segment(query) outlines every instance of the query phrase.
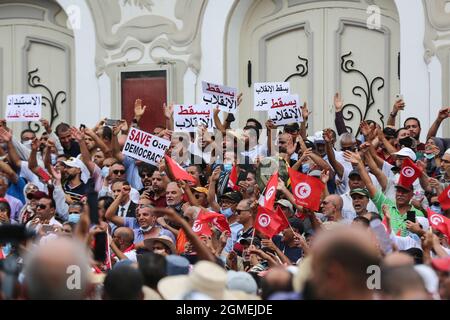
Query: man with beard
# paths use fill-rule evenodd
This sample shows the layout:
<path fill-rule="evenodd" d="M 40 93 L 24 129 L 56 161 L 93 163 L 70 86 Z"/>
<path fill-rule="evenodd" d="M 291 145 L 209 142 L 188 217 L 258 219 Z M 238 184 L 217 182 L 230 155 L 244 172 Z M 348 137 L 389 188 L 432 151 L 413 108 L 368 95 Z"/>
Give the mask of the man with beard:
<path fill-rule="evenodd" d="M 142 193 L 148 189 L 151 189 L 152 183 L 152 176 L 153 174 L 156 169 L 156 167 L 150 165 L 145 163 L 141 163 L 139 166 L 139 176 L 140 176 L 143 187 L 139 192 L 142 196 Z"/>
<path fill-rule="evenodd" d="M 64 170 L 66 178 L 66 182 L 63 187 L 65 193 L 69 195 L 72 198 L 70 199 L 80 201 L 81 197 L 87 194 L 88 183 L 86 169 L 83 173 L 84 166 L 81 160 L 77 158 L 71 158 L 68 160 L 63 162 L 65 166 Z M 84 180 L 87 182 L 82 181 L 82 175 L 84 175 Z"/>
<path fill-rule="evenodd" d="M 167 185 L 166 178 L 166 172 L 161 173 L 159 170 L 155 170 L 151 177 L 151 189 L 146 190 L 143 194 L 150 200 L 155 207 L 160 207 L 164 208 L 167 206 L 166 199 L 166 189 Z"/>
<path fill-rule="evenodd" d="M 404 124 L 404 128 L 408 130 L 410 133 L 410 137 L 414 138 L 416 140 L 417 144 L 416 150 L 419 151 L 425 151 L 425 144 L 420 142 L 421 126 L 420 122 L 417 118 L 413 117 L 410 117 L 405 120 Z"/>
<path fill-rule="evenodd" d="M 72 157 L 77 157 L 80 153 L 80 147 L 73 137 L 70 129 L 72 128 L 66 123 L 61 123 L 56 127 L 55 132 L 63 148 L 64 152 L 64 154 L 70 155 Z"/>

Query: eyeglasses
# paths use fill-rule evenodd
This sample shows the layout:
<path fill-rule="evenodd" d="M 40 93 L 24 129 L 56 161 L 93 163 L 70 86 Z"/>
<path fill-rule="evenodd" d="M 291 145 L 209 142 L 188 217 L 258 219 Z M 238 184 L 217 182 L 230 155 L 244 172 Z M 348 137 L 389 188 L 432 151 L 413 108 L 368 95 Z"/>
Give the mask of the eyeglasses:
<path fill-rule="evenodd" d="M 143 172 L 145 173 L 141 173 L 140 176 L 141 178 L 145 178 L 150 177 L 153 175 L 150 173 Z"/>
<path fill-rule="evenodd" d="M 113 170 L 113 172 L 112 170 L 113 174 L 117 175 L 121 175 L 125 174 L 126 171 L 124 170 Z"/>
<path fill-rule="evenodd" d="M 46 205 L 42 204 L 38 204 L 36 207 L 39 209 L 45 209 L 48 207 Z"/>

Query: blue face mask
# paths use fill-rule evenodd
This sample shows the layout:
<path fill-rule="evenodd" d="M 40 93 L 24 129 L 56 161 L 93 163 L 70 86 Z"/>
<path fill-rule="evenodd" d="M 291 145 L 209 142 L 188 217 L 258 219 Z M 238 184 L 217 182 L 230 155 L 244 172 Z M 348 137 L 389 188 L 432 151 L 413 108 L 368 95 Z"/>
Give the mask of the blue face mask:
<path fill-rule="evenodd" d="M 4 245 L 2 249 L 1 249 L 3 252 L 4 257 L 7 257 L 11 252 L 11 245 L 10 243 L 6 243 L 8 244 Z"/>
<path fill-rule="evenodd" d="M 69 214 L 69 216 L 68 221 L 74 223 L 78 223 L 80 219 L 80 214 Z"/>
<path fill-rule="evenodd" d="M 225 209 L 220 209 L 220 213 L 224 215 L 227 218 L 231 217 L 233 214 L 233 212 L 231 208 L 227 208 Z"/>
<path fill-rule="evenodd" d="M 51 163 L 52 165 L 56 165 L 57 159 L 58 156 L 55 154 L 51 154 Z"/>
<path fill-rule="evenodd" d="M 102 174 L 102 177 L 105 178 L 109 175 L 109 170 L 110 168 L 105 166 L 104 167 L 103 166 L 101 170 Z"/>
<path fill-rule="evenodd" d="M 224 171 L 231 171 L 232 167 L 232 164 L 223 164 Z"/>
<path fill-rule="evenodd" d="M 434 158 L 435 156 L 435 154 L 426 154 L 425 152 L 424 157 L 429 160 L 430 160 Z"/>
<path fill-rule="evenodd" d="M 302 164 L 302 172 L 305 173 L 309 172 L 310 168 L 310 164 L 309 163 L 306 163 Z"/>
<path fill-rule="evenodd" d="M 431 205 L 430 208 L 431 210 L 439 214 L 442 214 L 442 210 L 440 206 Z"/>

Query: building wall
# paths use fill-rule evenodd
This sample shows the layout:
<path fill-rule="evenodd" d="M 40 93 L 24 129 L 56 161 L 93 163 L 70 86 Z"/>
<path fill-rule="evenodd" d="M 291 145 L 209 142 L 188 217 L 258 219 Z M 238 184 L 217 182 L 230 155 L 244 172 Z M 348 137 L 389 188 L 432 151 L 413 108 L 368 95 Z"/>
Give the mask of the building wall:
<path fill-rule="evenodd" d="M 76 51 L 76 122 L 93 125 L 97 118 L 118 115 L 118 97 L 114 90 L 114 68 L 127 65 L 161 65 L 170 64 L 175 66 L 175 89 L 170 99 L 177 103 L 188 103 L 199 102 L 201 95 L 201 80 L 213 81 L 232 86 L 237 84 L 238 75 L 235 67 L 238 61 L 239 32 L 247 10 L 251 4 L 251 0 L 155 0 L 151 1 L 109 0 L 105 1 L 85 0 L 57 0 L 70 17 L 74 5 L 79 8 L 80 28 L 74 30 Z M 395 0 L 400 19 L 401 37 L 401 91 L 408 106 L 400 117 L 415 116 L 421 119 L 424 128 L 429 126 L 443 102 L 449 103 L 449 70 L 450 66 L 448 33 L 450 28 L 450 18 L 445 13 L 445 0 Z"/>

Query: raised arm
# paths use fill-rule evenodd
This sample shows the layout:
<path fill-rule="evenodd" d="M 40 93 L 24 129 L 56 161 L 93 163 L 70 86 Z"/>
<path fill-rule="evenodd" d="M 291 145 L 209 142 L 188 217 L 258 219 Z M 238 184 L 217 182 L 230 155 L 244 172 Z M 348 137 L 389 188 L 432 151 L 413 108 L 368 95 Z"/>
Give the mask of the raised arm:
<path fill-rule="evenodd" d="M 335 117 L 335 124 L 337 131 L 337 135 L 339 136 L 344 133 L 348 132 L 344 121 L 343 112 L 343 102 L 342 97 L 341 97 L 339 92 L 337 92 L 334 97 Z"/>
<path fill-rule="evenodd" d="M 123 197 L 125 197 L 130 191 L 131 190 L 127 188 L 125 188 L 129 186 L 123 186 L 121 192 L 107 209 L 105 215 L 106 220 L 110 221 L 117 226 L 124 226 L 125 223 L 125 219 L 116 215 L 116 212 L 119 207 L 121 201 Z"/>
<path fill-rule="evenodd" d="M 344 159 L 352 163 L 352 164 L 357 166 L 362 180 L 366 186 L 369 192 L 371 198 L 375 197 L 377 190 L 368 174 L 366 170 L 363 162 L 358 152 L 354 152 L 346 151 L 344 153 Z"/>
<path fill-rule="evenodd" d="M 142 117 L 144 114 L 147 107 L 146 105 L 142 106 L 142 100 L 138 98 L 138 99 L 135 100 L 134 109 L 134 117 L 132 121 L 132 126 L 136 127 L 134 128 L 139 128 L 139 122 Z"/>
<path fill-rule="evenodd" d="M 19 179 L 18 176 L 14 170 L 6 163 L 2 160 L 0 160 L 0 171 L 4 173 L 8 178 L 10 180 L 16 185 Z"/>
<path fill-rule="evenodd" d="M 81 159 L 84 164 L 88 169 L 91 175 L 93 175 L 95 168 L 95 163 L 92 161 L 90 153 L 86 144 L 84 140 L 84 132 L 79 131 L 79 130 L 74 127 L 71 127 L 71 133 L 74 138 L 78 143 L 80 147 L 81 155 Z"/>
<path fill-rule="evenodd" d="M 95 132 L 88 128 L 86 128 L 84 132 L 84 133 L 92 138 L 95 142 L 98 147 L 102 150 L 106 157 L 110 156 L 112 152 L 111 150 Z M 114 137 L 115 136 L 111 137 L 114 138 Z"/>
<path fill-rule="evenodd" d="M 8 149 L 8 153 L 10 162 L 12 163 L 15 168 L 20 168 L 21 164 L 21 160 L 12 142 L 12 134 L 4 128 L 0 126 L 0 138 L 7 143 Z"/>
<path fill-rule="evenodd" d="M 175 105 L 171 104 L 167 106 L 165 102 L 163 105 L 164 114 L 166 118 L 166 128 L 173 131 L 174 129 L 173 118 L 174 106 Z"/>
<path fill-rule="evenodd" d="M 307 104 L 305 101 L 304 104 L 301 108 L 302 115 L 303 121 L 300 125 L 300 136 L 302 139 L 306 139 L 307 137 L 307 127 L 309 115 L 312 113 L 308 110 Z"/>
<path fill-rule="evenodd" d="M 227 133 L 226 132 L 226 128 L 224 124 L 223 125 L 219 117 L 220 110 L 217 106 L 213 111 L 213 117 L 216 128 L 223 134 Z"/>
<path fill-rule="evenodd" d="M 383 191 L 385 191 L 387 186 L 388 181 L 386 176 L 383 174 L 382 170 L 378 167 L 373 158 L 370 152 L 365 152 L 364 155 L 364 159 L 371 171 L 377 179 L 381 186 Z M 366 146 L 367 149 L 370 146 Z"/>
<path fill-rule="evenodd" d="M 37 173 L 38 167 L 39 169 L 37 158 L 37 153 L 39 146 L 40 141 L 36 138 L 34 138 L 32 142 L 31 148 L 31 152 L 29 157 L 28 164 L 29 169 L 34 173 L 39 176 Z"/>
<path fill-rule="evenodd" d="M 440 126 L 442 122 L 450 116 L 450 107 L 444 107 L 442 108 L 441 108 L 435 121 L 434 121 L 427 134 L 427 140 L 431 138 L 431 137 L 435 137 Z"/>
<path fill-rule="evenodd" d="M 342 164 L 336 160 L 334 150 L 332 144 L 333 146 L 333 141 L 331 129 L 326 129 L 325 131 L 324 129 L 323 137 L 325 141 L 326 149 L 327 156 L 330 163 L 338 177 L 342 179 L 344 172 L 344 168 Z"/>
<path fill-rule="evenodd" d="M 208 202 L 212 209 L 216 212 L 220 212 L 220 207 L 216 200 L 216 186 L 221 170 L 220 166 L 216 167 L 211 176 L 209 182 L 207 198 Z"/>
<path fill-rule="evenodd" d="M 387 123 L 387 126 L 391 126 L 395 127 L 396 126 L 395 123 L 396 117 L 398 113 L 400 110 L 404 110 L 405 104 L 403 100 L 401 99 L 396 101 L 395 102 L 392 111 L 389 116 Z"/>

